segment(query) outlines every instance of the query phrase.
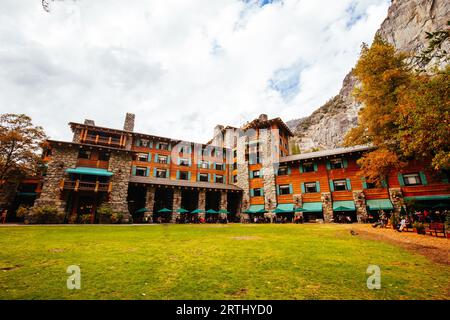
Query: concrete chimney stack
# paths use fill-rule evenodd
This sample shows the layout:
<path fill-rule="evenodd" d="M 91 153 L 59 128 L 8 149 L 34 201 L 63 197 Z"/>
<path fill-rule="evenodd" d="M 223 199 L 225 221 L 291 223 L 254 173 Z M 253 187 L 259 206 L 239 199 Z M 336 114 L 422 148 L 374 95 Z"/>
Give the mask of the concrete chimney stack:
<path fill-rule="evenodd" d="M 86 119 L 84 121 L 85 126 L 86 125 L 95 126 L 95 124 L 94 120 Z"/>

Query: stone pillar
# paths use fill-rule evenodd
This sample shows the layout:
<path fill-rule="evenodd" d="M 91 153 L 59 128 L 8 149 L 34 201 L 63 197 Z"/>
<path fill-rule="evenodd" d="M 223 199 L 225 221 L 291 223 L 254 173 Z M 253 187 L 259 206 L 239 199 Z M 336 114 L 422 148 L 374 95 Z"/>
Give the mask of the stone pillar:
<path fill-rule="evenodd" d="M 354 203 L 355 203 L 357 219 L 358 223 L 365 222 L 367 221 L 368 214 L 367 211 L 366 200 L 365 195 L 362 190 L 356 190 L 352 192 L 353 196 Z"/>
<path fill-rule="evenodd" d="M 124 152 L 112 152 L 110 157 L 109 164 L 109 169 L 113 174 L 110 179 L 112 186 L 112 190 L 109 196 L 108 204 L 112 209 L 114 211 L 123 214 L 123 222 L 127 223 L 130 221 L 131 215 L 129 212 L 127 200 L 129 181 L 130 176 L 131 172 L 131 155 Z"/>
<path fill-rule="evenodd" d="M 123 129 L 126 131 L 131 131 L 131 133 L 134 129 L 135 121 L 135 114 L 131 113 L 126 113 L 125 122 L 124 120 L 124 125 Z"/>
<path fill-rule="evenodd" d="M 206 192 L 205 190 L 201 190 L 199 191 L 198 202 L 198 209 L 201 210 L 202 210 L 202 212 L 198 214 L 199 218 L 205 218 L 206 202 Z"/>
<path fill-rule="evenodd" d="M 399 214 L 401 210 L 401 207 L 404 206 L 404 201 L 403 194 L 401 188 L 389 188 L 389 196 L 394 208 L 394 213 Z"/>
<path fill-rule="evenodd" d="M 248 214 L 243 213 L 249 208 L 250 204 L 249 181 L 249 176 L 248 163 L 245 159 L 245 154 L 247 146 L 246 147 L 247 136 L 243 135 L 237 138 L 237 181 L 236 185 L 242 189 L 243 193 L 241 215 L 240 213 L 241 218 L 248 218 Z"/>
<path fill-rule="evenodd" d="M 172 215 L 171 222 L 174 223 L 176 222 L 176 218 L 180 215 L 180 213 L 176 211 L 181 208 L 181 204 L 182 194 L 181 189 L 177 188 L 175 188 L 173 194 L 173 204 L 172 208 L 173 212 Z"/>
<path fill-rule="evenodd" d="M 220 208 L 220 210 L 227 210 L 228 203 L 227 198 L 227 192 L 225 191 L 221 191 Z M 227 218 L 227 214 L 225 213 L 220 214 L 220 215 L 222 219 L 226 219 Z"/>
<path fill-rule="evenodd" d="M 144 214 L 148 217 L 148 222 L 152 223 L 153 221 L 153 214 L 155 198 L 155 192 L 156 188 L 153 186 L 149 186 L 147 187 L 146 198 L 146 204 L 145 206 L 149 211 Z"/>
<path fill-rule="evenodd" d="M 323 192 L 321 195 L 321 199 L 323 208 L 324 222 L 328 223 L 332 221 L 333 217 L 333 210 L 331 193 L 329 192 Z"/>
<path fill-rule="evenodd" d="M 46 205 L 55 206 L 60 213 L 65 213 L 66 205 L 66 200 L 62 199 L 60 186 L 63 178 L 68 179 L 66 172 L 67 168 L 75 168 L 77 163 L 78 153 L 78 148 L 76 147 L 65 145 L 52 148 L 52 156 L 48 164 L 47 170 L 42 189 L 40 197 L 35 202 L 34 207 L 41 207 Z"/>
<path fill-rule="evenodd" d="M 279 138 L 278 131 L 279 130 L 260 129 L 259 134 L 259 147 L 260 155 L 262 158 L 262 172 L 264 184 L 264 189 L 265 209 L 268 211 L 275 210 L 277 203 L 275 170 L 278 170 L 279 162 L 279 157 L 275 150 L 274 146 L 278 145 Z"/>
<path fill-rule="evenodd" d="M 293 196 L 294 208 L 302 208 L 302 203 L 303 205 L 302 198 L 302 194 L 294 194 Z M 303 213 L 301 212 L 294 212 L 294 216 L 297 217 L 303 217 Z"/>

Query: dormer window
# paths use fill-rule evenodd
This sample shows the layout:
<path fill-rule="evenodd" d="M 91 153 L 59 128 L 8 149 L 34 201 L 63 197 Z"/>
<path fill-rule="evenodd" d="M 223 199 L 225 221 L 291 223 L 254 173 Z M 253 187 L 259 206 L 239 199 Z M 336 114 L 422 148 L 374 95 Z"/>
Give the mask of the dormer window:
<path fill-rule="evenodd" d="M 339 158 L 340 159 L 334 159 L 330 160 L 331 169 L 340 169 L 344 168 L 343 164 L 343 160 Z"/>

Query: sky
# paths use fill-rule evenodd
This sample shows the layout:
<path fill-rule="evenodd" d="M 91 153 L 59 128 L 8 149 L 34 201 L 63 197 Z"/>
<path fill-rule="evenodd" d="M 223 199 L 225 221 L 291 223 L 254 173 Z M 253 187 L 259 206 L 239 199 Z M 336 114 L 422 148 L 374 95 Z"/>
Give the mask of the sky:
<path fill-rule="evenodd" d="M 285 121 L 308 115 L 339 92 L 344 77 L 356 63 L 362 42 L 370 43 L 387 13 L 390 0 L 163 0 L 135 0 L 131 1 L 115 0 L 47 0 L 49 12 L 43 9 L 41 0 L 3 0 L 0 15 L 0 113 L 24 113 L 32 117 L 34 124 L 43 126 L 50 139 L 70 140 L 71 132 L 68 123 L 94 119 L 97 125 L 122 129 L 126 111 L 136 114 L 135 131 L 196 142 L 208 142 L 217 124 L 239 126 L 263 113 L 268 114 L 269 118 L 280 117 Z"/>

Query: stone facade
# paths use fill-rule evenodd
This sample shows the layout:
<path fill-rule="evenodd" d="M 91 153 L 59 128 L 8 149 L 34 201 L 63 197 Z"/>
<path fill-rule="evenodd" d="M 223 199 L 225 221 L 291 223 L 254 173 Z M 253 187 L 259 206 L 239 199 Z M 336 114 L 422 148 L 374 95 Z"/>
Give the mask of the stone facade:
<path fill-rule="evenodd" d="M 66 201 L 61 196 L 60 184 L 62 179 L 66 177 L 67 178 L 66 170 L 70 168 L 75 168 L 77 163 L 78 153 L 78 148 L 71 146 L 61 146 L 58 148 L 54 148 L 52 152 L 52 157 L 48 164 L 47 170 L 42 189 L 40 197 L 35 202 L 34 207 L 40 207 L 47 205 L 56 206 L 56 207 L 60 213 L 64 213 L 66 208 Z"/>
<path fill-rule="evenodd" d="M 200 217 L 205 218 L 206 202 L 206 191 L 204 190 L 199 190 L 198 199 L 198 209 L 201 210 L 203 211 L 197 215 Z"/>
<path fill-rule="evenodd" d="M 220 207 L 219 210 L 227 210 L 228 205 L 227 192 L 225 191 L 221 191 L 220 203 Z M 226 219 L 227 218 L 227 214 L 225 213 L 221 213 L 220 215 L 222 219 Z"/>
<path fill-rule="evenodd" d="M 401 189 L 399 188 L 389 188 L 389 196 L 394 208 L 394 210 L 393 212 L 398 214 L 401 210 L 401 208 L 404 204 L 403 194 Z"/>
<path fill-rule="evenodd" d="M 146 196 L 146 202 L 145 206 L 149 211 L 145 213 L 146 217 L 147 217 L 149 222 L 153 222 L 153 214 L 155 199 L 155 194 L 156 188 L 153 186 L 149 186 L 147 187 Z"/>
<path fill-rule="evenodd" d="M 173 210 L 171 222 L 175 222 L 177 218 L 180 214 L 180 213 L 176 211 L 181 208 L 182 193 L 180 188 L 175 188 L 173 194 L 173 201 L 172 212 Z"/>
<path fill-rule="evenodd" d="M 108 203 L 114 211 L 118 212 L 123 214 L 124 218 L 124 222 L 128 222 L 131 216 L 128 209 L 128 205 L 127 200 L 129 180 L 131 173 L 131 155 L 127 153 L 123 152 L 112 152 L 110 157 L 109 164 L 109 169 L 113 174 L 110 181 L 112 182 L 112 190 L 109 196 Z"/>
<path fill-rule="evenodd" d="M 241 135 L 237 140 L 237 181 L 236 185 L 242 189 L 243 191 L 242 206 L 242 210 L 241 217 L 247 218 L 248 214 L 243 213 L 249 208 L 250 204 L 249 181 L 249 174 L 248 163 L 245 158 L 246 147 L 247 137 L 246 135 Z"/>
<path fill-rule="evenodd" d="M 294 209 L 296 208 L 300 208 L 304 205 L 303 204 L 302 194 L 293 194 Z M 302 212 L 296 212 L 294 213 L 296 217 L 301 217 L 303 216 Z"/>
<path fill-rule="evenodd" d="M 274 152 L 279 142 L 278 130 L 270 130 L 260 130 L 259 141 L 260 154 L 262 158 L 262 174 L 264 183 L 264 187 L 265 209 L 268 211 L 275 209 L 277 204 L 276 183 L 275 170 L 278 170 L 279 160 L 279 152 Z"/>
<path fill-rule="evenodd" d="M 323 210 L 324 222 L 332 222 L 333 216 L 333 209 L 331 193 L 329 192 L 325 192 L 321 193 L 321 198 Z"/>
<path fill-rule="evenodd" d="M 366 204 L 366 200 L 365 195 L 362 190 L 356 190 L 352 192 L 353 196 L 354 204 L 355 202 L 357 221 L 360 222 L 365 222 L 368 216 L 368 214 Z"/>

